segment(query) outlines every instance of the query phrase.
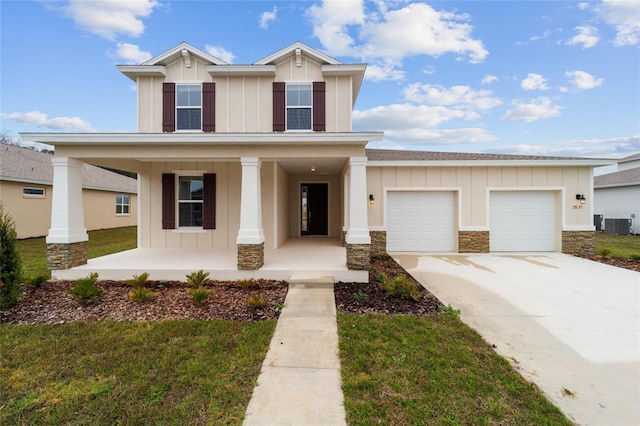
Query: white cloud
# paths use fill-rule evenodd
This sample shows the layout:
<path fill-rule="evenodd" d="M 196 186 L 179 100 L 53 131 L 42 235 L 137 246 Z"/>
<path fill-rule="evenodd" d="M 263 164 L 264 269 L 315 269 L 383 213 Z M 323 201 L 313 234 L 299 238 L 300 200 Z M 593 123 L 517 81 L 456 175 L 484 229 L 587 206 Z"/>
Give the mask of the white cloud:
<path fill-rule="evenodd" d="M 546 79 L 542 75 L 533 73 L 529 73 L 527 77 L 521 83 L 521 87 L 526 90 L 547 90 L 548 88 L 546 83 Z"/>
<path fill-rule="evenodd" d="M 407 86 L 404 90 L 404 94 L 406 99 L 413 102 L 425 103 L 431 105 L 449 106 L 460 109 L 483 110 L 487 110 L 493 108 L 502 104 L 502 101 L 492 96 L 493 92 L 489 90 L 484 90 L 474 91 L 471 87 L 459 85 L 446 88 L 440 85 L 434 85 L 417 83 Z"/>
<path fill-rule="evenodd" d="M 84 0 L 69 0 L 68 4 L 62 7 L 63 13 L 70 18 L 81 28 L 109 40 L 114 40 L 118 34 L 122 34 L 133 37 L 137 37 L 143 34 L 145 26 L 141 19 L 148 17 L 159 4 L 156 0 L 133 0 L 127 1 L 113 0 L 88 1 Z"/>
<path fill-rule="evenodd" d="M 141 51 L 139 46 L 133 44 L 125 43 L 117 43 L 116 51 L 111 55 L 118 59 L 124 59 L 126 64 L 139 64 L 144 62 L 152 58 L 152 56 L 149 52 Z"/>
<path fill-rule="evenodd" d="M 556 141 L 547 145 L 536 145 L 524 144 L 508 146 L 501 146 L 484 151 L 489 152 L 526 155 L 563 156 L 586 157 L 619 158 L 640 152 L 640 135 L 605 139 L 592 139 L 578 140 Z"/>
<path fill-rule="evenodd" d="M 391 80 L 403 80 L 405 76 L 405 72 L 393 64 L 383 63 L 379 63 L 366 66 L 365 79 L 374 81 Z"/>
<path fill-rule="evenodd" d="M 484 85 L 492 84 L 494 82 L 498 81 L 498 77 L 493 75 L 488 74 L 486 75 L 485 75 L 481 81 L 481 84 Z"/>
<path fill-rule="evenodd" d="M 575 35 L 571 40 L 567 41 L 566 45 L 582 45 L 582 48 L 585 49 L 593 47 L 598 43 L 599 40 L 598 31 L 596 27 L 586 25 L 584 26 L 580 26 L 573 28 L 579 33 Z"/>
<path fill-rule="evenodd" d="M 320 5 L 312 5 L 308 12 L 313 28 L 313 32 L 331 56 L 354 56 L 379 67 L 377 71 L 389 70 L 391 74 L 387 77 L 379 73 L 375 73 L 376 79 L 397 79 L 397 68 L 401 66 L 404 58 L 420 55 L 427 55 L 437 57 L 448 53 L 452 53 L 473 63 L 482 62 L 489 54 L 481 41 L 470 36 L 474 26 L 469 24 L 470 17 L 465 14 L 437 10 L 425 3 L 387 2 L 380 1 L 368 2 L 366 10 L 363 0 L 345 1 L 336 1 L 326 0 Z"/>
<path fill-rule="evenodd" d="M 559 116 L 561 111 L 561 106 L 553 105 L 550 99 L 546 97 L 540 97 L 527 103 L 523 103 L 519 101 L 513 101 L 514 108 L 501 117 L 501 120 L 506 121 L 517 121 L 532 122 L 541 119 Z"/>
<path fill-rule="evenodd" d="M 210 45 L 206 45 L 205 50 L 211 55 L 216 57 L 229 64 L 231 64 L 235 56 L 232 52 L 228 51 L 222 47 Z"/>
<path fill-rule="evenodd" d="M 96 130 L 87 122 L 78 117 L 60 117 L 50 118 L 45 114 L 38 111 L 30 111 L 25 113 L 20 113 L 16 112 L 8 114 L 0 113 L 0 117 L 22 123 L 38 127 L 43 127 L 58 131 L 73 132 L 95 132 Z"/>
<path fill-rule="evenodd" d="M 583 90 L 587 90 L 599 86 L 603 83 L 604 79 L 602 78 L 597 78 L 586 72 L 577 70 L 575 71 L 569 71 L 564 74 L 568 79 L 570 83 L 578 89 Z"/>
<path fill-rule="evenodd" d="M 272 11 L 266 11 L 261 14 L 260 21 L 260 28 L 264 29 L 268 29 L 269 23 L 274 21 L 276 20 L 278 8 L 275 5 Z"/>
<path fill-rule="evenodd" d="M 482 128 L 462 128 L 460 129 L 419 129 L 395 130 L 385 131 L 385 142 L 401 143 L 415 146 L 430 145 L 442 145 L 472 143 L 489 142 L 496 140 L 496 137 L 492 135 Z"/>
<path fill-rule="evenodd" d="M 602 4 L 596 8 L 597 13 L 606 23 L 615 27 L 617 32 L 614 42 L 614 44 L 621 46 L 630 45 L 637 45 L 640 41 L 640 7 L 637 0 L 603 0 Z"/>
<path fill-rule="evenodd" d="M 411 128 L 424 128 L 433 127 L 447 121 L 458 118 L 465 118 L 468 114 L 463 111 L 437 106 L 416 105 L 408 104 L 390 104 L 392 105 L 380 106 L 367 110 L 362 111 L 356 110 L 353 113 L 353 123 L 355 129 L 401 130 L 407 130 Z"/>

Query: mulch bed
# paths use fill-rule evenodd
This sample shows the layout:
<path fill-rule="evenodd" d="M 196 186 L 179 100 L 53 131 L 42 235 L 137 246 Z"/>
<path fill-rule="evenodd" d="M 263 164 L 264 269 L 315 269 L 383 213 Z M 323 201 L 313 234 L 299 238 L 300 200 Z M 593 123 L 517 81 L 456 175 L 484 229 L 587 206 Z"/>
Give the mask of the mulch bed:
<path fill-rule="evenodd" d="M 605 256 L 599 255 L 593 255 L 589 256 L 581 256 L 587 259 L 595 261 L 630 270 L 640 272 L 640 261 L 628 259 L 623 259 L 613 258 Z"/>

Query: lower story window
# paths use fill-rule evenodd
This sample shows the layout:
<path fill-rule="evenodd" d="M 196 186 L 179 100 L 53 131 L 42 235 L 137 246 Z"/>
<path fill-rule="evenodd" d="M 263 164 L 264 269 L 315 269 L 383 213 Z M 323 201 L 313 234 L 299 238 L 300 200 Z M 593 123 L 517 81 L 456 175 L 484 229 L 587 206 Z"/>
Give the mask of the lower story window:
<path fill-rule="evenodd" d="M 178 227 L 203 227 L 203 197 L 204 185 L 202 176 L 179 176 L 178 187 Z"/>
<path fill-rule="evenodd" d="M 116 215 L 128 215 L 130 212 L 130 196 L 128 195 L 116 195 Z"/>

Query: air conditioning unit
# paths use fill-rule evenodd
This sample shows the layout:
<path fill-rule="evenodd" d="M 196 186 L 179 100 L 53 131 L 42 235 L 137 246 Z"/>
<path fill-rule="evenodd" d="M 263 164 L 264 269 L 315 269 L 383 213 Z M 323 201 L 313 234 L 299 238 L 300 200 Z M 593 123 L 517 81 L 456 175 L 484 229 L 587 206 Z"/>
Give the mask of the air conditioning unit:
<path fill-rule="evenodd" d="M 605 221 L 604 231 L 608 234 L 626 235 L 630 234 L 632 219 L 611 219 L 607 218 Z"/>

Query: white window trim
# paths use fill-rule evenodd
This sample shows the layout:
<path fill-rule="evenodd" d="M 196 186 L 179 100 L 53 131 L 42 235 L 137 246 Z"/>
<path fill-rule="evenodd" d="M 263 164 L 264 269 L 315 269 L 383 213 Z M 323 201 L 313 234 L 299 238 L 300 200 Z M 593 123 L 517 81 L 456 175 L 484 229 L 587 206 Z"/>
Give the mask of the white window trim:
<path fill-rule="evenodd" d="M 131 208 L 131 196 L 128 194 L 116 194 L 116 216 L 130 216 Z M 117 208 L 119 205 L 123 207 L 126 205 L 128 208 L 128 213 L 117 213 Z M 123 197 L 127 197 L 128 202 L 126 203 L 118 204 L 117 199 L 118 201 L 118 196 Z"/>
<path fill-rule="evenodd" d="M 313 83 L 306 81 L 290 81 L 285 83 L 285 132 L 298 133 L 313 132 Z M 310 87 L 310 103 L 309 107 L 293 106 L 290 107 L 288 104 L 288 91 L 287 89 L 289 85 L 299 85 L 297 86 L 305 85 Z M 308 108 L 311 112 L 310 123 L 310 129 L 288 129 L 288 109 L 306 109 Z"/>
<path fill-rule="evenodd" d="M 180 177 L 201 177 L 203 181 L 203 189 L 204 187 L 204 174 L 207 172 L 202 170 L 193 171 L 181 170 L 179 171 L 172 171 L 176 177 L 176 181 L 175 183 L 176 187 L 175 191 L 176 195 L 176 203 L 175 207 L 176 211 L 175 215 L 176 219 L 176 226 L 175 231 L 186 233 L 191 233 L 206 232 L 202 226 L 196 227 L 198 226 L 192 227 L 180 226 L 180 213 L 179 209 L 180 201 L 180 194 L 179 189 Z M 204 194 L 203 196 L 203 200 L 200 201 L 204 204 Z M 191 201 L 187 201 L 191 203 L 194 201 L 190 200 Z"/>
<path fill-rule="evenodd" d="M 202 111 L 203 105 L 202 81 L 185 81 L 183 82 L 175 82 L 175 97 L 176 101 L 175 108 L 175 131 L 182 133 L 201 133 L 203 125 L 202 123 L 203 119 L 203 115 Z M 196 85 L 200 87 L 200 104 L 202 104 L 198 107 L 200 110 L 200 129 L 178 129 L 178 109 L 195 109 L 191 106 L 178 106 L 178 86 L 184 86 L 186 85 Z"/>
<path fill-rule="evenodd" d="M 30 187 L 23 187 L 22 192 L 23 198 L 46 198 L 46 188 Z M 29 190 L 42 191 L 42 194 L 25 194 L 25 190 Z"/>

